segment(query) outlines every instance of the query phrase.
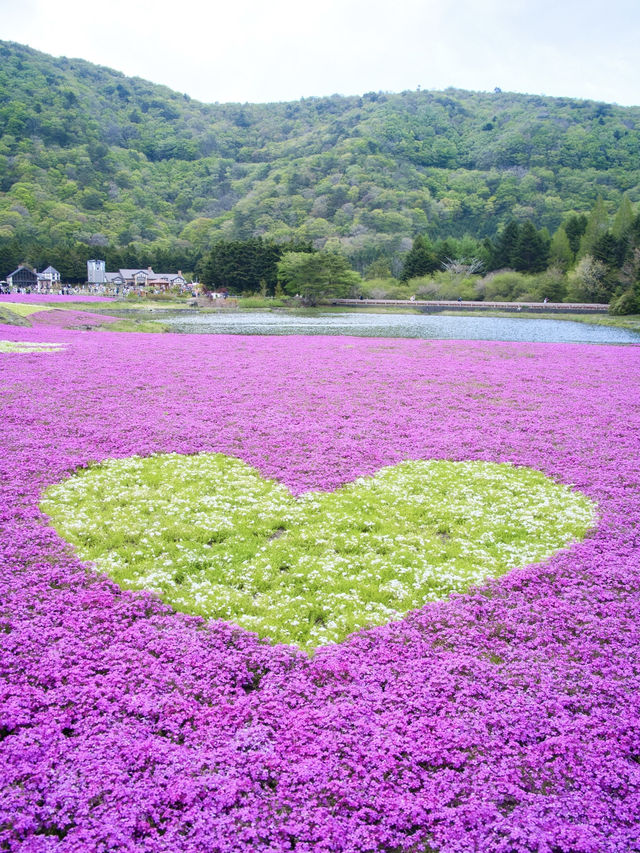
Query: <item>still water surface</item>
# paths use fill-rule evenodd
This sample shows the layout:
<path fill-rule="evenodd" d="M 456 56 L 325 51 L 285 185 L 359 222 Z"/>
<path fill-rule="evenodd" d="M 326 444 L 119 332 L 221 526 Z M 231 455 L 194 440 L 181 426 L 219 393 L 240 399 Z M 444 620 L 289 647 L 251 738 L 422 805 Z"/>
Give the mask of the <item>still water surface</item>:
<path fill-rule="evenodd" d="M 506 317 L 446 316 L 438 314 L 413 314 L 343 313 L 235 312 L 205 313 L 187 310 L 163 315 L 161 319 L 178 332 L 209 334 L 274 335 L 353 335 L 357 336 L 538 342 L 621 344 L 640 344 L 640 335 L 625 329 L 549 319 L 524 319 Z"/>

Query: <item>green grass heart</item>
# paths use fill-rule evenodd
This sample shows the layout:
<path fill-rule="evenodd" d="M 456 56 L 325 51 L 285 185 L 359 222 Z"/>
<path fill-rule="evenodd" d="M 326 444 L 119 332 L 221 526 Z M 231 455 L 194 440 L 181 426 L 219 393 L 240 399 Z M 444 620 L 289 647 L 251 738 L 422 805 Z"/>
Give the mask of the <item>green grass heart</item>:
<path fill-rule="evenodd" d="M 555 551 L 583 537 L 596 518 L 594 504 L 583 495 L 531 469 L 486 462 L 408 461 L 380 470 L 374 477 L 360 478 L 331 493 L 311 492 L 295 498 L 282 483 L 267 480 L 241 460 L 220 454 L 166 455 L 109 460 L 81 471 L 47 490 L 41 503 L 60 535 L 75 546 L 81 558 L 92 561 L 124 588 L 153 590 L 177 610 L 231 621 L 277 642 L 294 643 L 307 650 L 340 640 L 361 627 L 387 623 L 424 604 L 470 588 L 517 567 L 547 559 Z"/>

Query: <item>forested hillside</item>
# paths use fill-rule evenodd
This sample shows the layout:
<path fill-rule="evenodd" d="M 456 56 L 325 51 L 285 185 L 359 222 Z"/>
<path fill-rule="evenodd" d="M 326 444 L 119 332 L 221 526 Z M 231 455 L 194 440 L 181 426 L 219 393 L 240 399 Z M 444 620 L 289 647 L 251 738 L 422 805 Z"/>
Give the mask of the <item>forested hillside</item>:
<path fill-rule="evenodd" d="M 454 90 L 335 96 L 272 104 L 202 104 L 169 89 L 80 60 L 57 59 L 13 43 L 0 42 L 0 277 L 19 262 L 52 263 L 68 277 L 83 276 L 87 255 L 106 257 L 108 267 L 152 264 L 157 268 L 192 270 L 217 241 L 265 236 L 280 241 L 311 242 L 317 247 L 339 243 L 356 269 L 363 271 L 378 258 L 387 258 L 396 271 L 417 234 L 428 234 L 431 239 L 462 236 L 495 237 L 511 219 L 554 232 L 570 212 L 588 212 L 600 196 L 609 212 L 617 211 L 624 193 L 632 203 L 640 201 L 640 110 L 593 102 L 497 92 L 486 94 Z"/>

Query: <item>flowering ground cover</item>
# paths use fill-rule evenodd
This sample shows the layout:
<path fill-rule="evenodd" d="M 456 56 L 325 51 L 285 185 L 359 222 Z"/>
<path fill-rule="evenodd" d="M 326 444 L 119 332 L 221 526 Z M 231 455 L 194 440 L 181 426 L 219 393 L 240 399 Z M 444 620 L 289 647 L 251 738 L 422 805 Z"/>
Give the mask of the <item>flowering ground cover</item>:
<path fill-rule="evenodd" d="M 59 328 L 88 330 L 103 326 L 117 323 L 119 318 L 76 309 L 49 308 L 48 310 L 28 315 L 32 324 Z"/>
<path fill-rule="evenodd" d="M 23 353 L 46 352 L 57 352 L 66 347 L 63 343 L 47 342 L 13 341 L 0 340 L 0 353 Z"/>
<path fill-rule="evenodd" d="M 65 343 L 64 353 L 0 353 L 3 440 L 0 461 L 1 741 L 0 849 L 31 851 L 411 851 L 415 853 L 624 853 L 640 848 L 640 632 L 638 532 L 640 513 L 638 348 L 382 339 L 95 334 L 49 327 L 2 327 L 2 339 Z M 332 493 L 353 481 L 411 461 L 486 462 L 528 467 L 587 496 L 597 508 L 597 523 L 581 542 L 472 590 L 421 606 L 389 624 L 362 630 L 309 656 L 293 645 L 270 643 L 238 625 L 177 612 L 149 591 L 126 591 L 78 557 L 51 526 L 38 505 L 48 487 L 109 459 L 171 454 L 220 454 L 241 461 L 294 494 Z"/>
<path fill-rule="evenodd" d="M 80 557 L 93 562 L 125 588 L 152 590 L 178 610 L 231 621 L 274 641 L 293 643 L 309 649 L 341 640 L 357 629 L 387 623 L 430 601 L 442 599 L 517 567 L 549 557 L 556 549 L 582 537 L 595 520 L 595 509 L 589 500 L 531 470 L 486 462 L 406 461 L 330 492 L 308 491 L 295 499 L 283 484 L 265 478 L 238 459 L 221 454 L 161 455 L 109 460 L 48 488 L 40 505 L 64 540 L 74 544 Z"/>
<path fill-rule="evenodd" d="M 114 298 L 90 294 L 57 294 L 35 293 L 11 293 L 13 294 L 0 294 L 0 302 L 19 303 L 28 304 L 32 302 L 40 303 L 91 302 L 113 302 Z"/>
<path fill-rule="evenodd" d="M 118 323 L 118 318 L 75 309 L 56 308 L 42 302 L 43 295 L 31 294 L 14 294 L 0 296 L 0 307 L 5 306 L 10 315 L 15 314 L 23 318 L 28 318 L 28 325 L 46 325 L 52 327 L 73 329 L 77 328 L 88 329 Z M 59 296 L 54 302 L 72 301 L 71 297 Z M 111 301 L 96 296 L 93 301 Z M 47 296 L 47 301 L 54 298 Z"/>

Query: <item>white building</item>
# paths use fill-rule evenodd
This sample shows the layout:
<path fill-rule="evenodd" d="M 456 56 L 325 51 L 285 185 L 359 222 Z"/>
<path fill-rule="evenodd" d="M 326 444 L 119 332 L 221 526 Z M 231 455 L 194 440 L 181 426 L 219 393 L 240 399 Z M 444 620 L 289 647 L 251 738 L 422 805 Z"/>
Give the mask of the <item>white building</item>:
<path fill-rule="evenodd" d="M 59 283 L 61 280 L 61 274 L 54 268 L 50 265 L 43 271 L 37 274 L 39 284 L 51 285 L 55 283 Z"/>

